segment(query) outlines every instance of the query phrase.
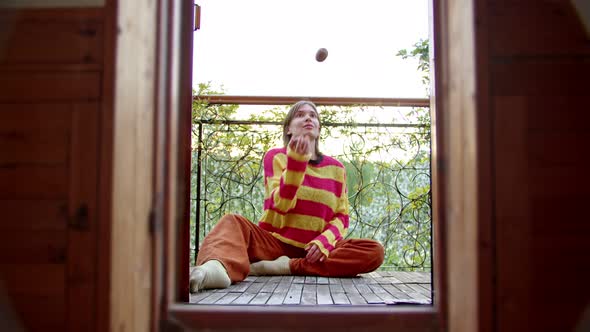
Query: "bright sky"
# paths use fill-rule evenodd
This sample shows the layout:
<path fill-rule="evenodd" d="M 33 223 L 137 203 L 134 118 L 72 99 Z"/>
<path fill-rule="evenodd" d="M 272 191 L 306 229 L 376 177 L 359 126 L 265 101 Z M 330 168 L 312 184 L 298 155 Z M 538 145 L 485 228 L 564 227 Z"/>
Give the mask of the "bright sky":
<path fill-rule="evenodd" d="M 402 59 L 396 55 L 400 49 L 409 48 L 420 39 L 428 39 L 428 0 L 365 0 L 361 1 L 331 0 L 196 0 L 201 7 L 201 29 L 194 33 L 194 60 L 193 85 L 211 81 L 216 89 L 222 85 L 226 94 L 233 95 L 362 97 L 399 97 L 403 98 L 426 97 L 427 93 L 420 79 L 416 61 Z M 315 61 L 315 53 L 321 46 L 329 50 L 328 58 L 322 63 Z"/>

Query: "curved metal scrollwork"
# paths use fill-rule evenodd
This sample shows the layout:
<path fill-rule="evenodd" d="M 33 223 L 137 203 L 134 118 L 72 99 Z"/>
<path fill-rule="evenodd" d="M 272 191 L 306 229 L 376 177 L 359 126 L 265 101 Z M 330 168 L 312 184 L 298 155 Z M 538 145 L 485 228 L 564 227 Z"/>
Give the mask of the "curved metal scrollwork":
<path fill-rule="evenodd" d="M 344 164 L 347 170 L 347 180 L 350 205 L 350 227 L 347 237 L 376 239 L 386 247 L 385 267 L 401 270 L 418 270 L 427 271 L 431 269 L 431 234 L 432 226 L 430 177 L 430 133 L 428 124 L 367 123 L 361 124 L 350 121 L 343 123 L 329 122 L 329 117 L 323 121 L 321 150 L 325 153 L 334 156 Z M 191 197 L 192 201 L 191 222 L 195 230 L 191 236 L 191 243 L 193 251 L 224 213 L 238 213 L 255 222 L 261 217 L 264 191 L 262 160 L 264 152 L 272 147 L 281 146 L 281 126 L 279 122 L 254 120 L 242 121 L 223 119 L 195 119 L 193 125 L 194 141 Z"/>

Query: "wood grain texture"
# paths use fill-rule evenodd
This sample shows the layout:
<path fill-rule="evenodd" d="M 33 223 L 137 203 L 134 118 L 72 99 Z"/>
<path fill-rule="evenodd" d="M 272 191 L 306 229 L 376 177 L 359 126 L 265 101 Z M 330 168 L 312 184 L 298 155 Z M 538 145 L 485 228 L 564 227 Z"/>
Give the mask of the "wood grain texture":
<path fill-rule="evenodd" d="M 99 105 L 95 103 L 75 103 L 71 121 L 72 133 L 72 140 L 69 153 L 71 157 L 70 163 L 69 192 L 69 218 L 75 222 L 81 209 L 86 209 L 86 225 L 82 230 L 75 227 L 69 227 L 67 232 L 68 242 L 68 266 L 67 270 L 68 286 L 67 290 L 68 308 L 68 315 L 67 328 L 72 331 L 91 331 L 95 330 L 96 287 L 97 270 L 96 266 L 97 252 L 97 207 L 98 163 L 98 115 Z"/>
<path fill-rule="evenodd" d="M 50 330 L 95 331 L 96 291 L 96 231 L 99 131 L 99 113 L 101 93 L 102 47 L 102 13 L 100 9 L 36 9 L 14 11 L 0 10 L 0 25 L 9 28 L 2 31 L 2 56 L 0 60 L 0 145 L 3 153 L 0 159 L 0 206 L 3 216 L 0 226 L 0 246 L 3 252 L 0 256 L 0 271 L 8 292 L 26 327 L 33 331 Z M 72 226 L 79 211 L 85 211 L 86 223 L 77 228 Z"/>
<path fill-rule="evenodd" d="M 480 249 L 478 241 L 481 224 L 478 217 L 479 194 L 478 189 L 478 171 L 477 162 L 479 146 L 475 129 L 477 124 L 476 101 L 473 97 L 476 93 L 476 49 L 479 36 L 476 32 L 473 22 L 481 17 L 475 17 L 475 5 L 472 1 L 450 1 L 440 9 L 446 23 L 442 28 L 442 48 L 439 63 L 444 70 L 439 78 L 444 88 L 437 96 L 442 100 L 444 112 L 438 120 L 446 130 L 442 134 L 442 143 L 445 148 L 444 181 L 446 188 L 444 201 L 446 202 L 445 210 L 446 256 L 448 316 L 448 331 L 487 331 L 485 326 L 481 322 L 489 312 L 484 310 L 489 299 L 480 298 L 478 288 L 488 286 L 478 284 L 479 257 Z"/>
<path fill-rule="evenodd" d="M 74 73 L 66 72 L 22 72 L 4 71 L 0 77 L 0 102 L 17 102 L 25 100 L 29 102 L 37 101 L 46 102 L 59 102 L 77 100 L 98 100 L 100 95 L 100 72 L 78 72 Z"/>
<path fill-rule="evenodd" d="M 431 278 L 428 272 L 377 271 L 352 278 L 328 278 L 305 276 L 250 276 L 242 282 L 233 284 L 226 288 L 205 290 L 190 295 L 190 303 L 201 305 L 208 304 L 227 304 L 280 306 L 309 305 L 383 305 L 406 304 L 411 303 L 428 306 L 432 305 Z"/>
<path fill-rule="evenodd" d="M 489 20 L 494 29 L 493 33 L 490 37 L 490 54 L 494 56 L 520 56 L 533 55 L 537 57 L 548 56 L 557 56 L 590 55 L 590 45 L 587 37 L 581 27 L 581 23 L 571 5 L 570 1 L 539 1 L 534 3 L 523 1 L 490 1 L 489 12 Z"/>
<path fill-rule="evenodd" d="M 0 222 L 0 232 L 19 231 L 25 232 L 46 231 L 64 231 L 67 223 L 67 203 L 65 199 L 61 200 L 24 200 L 4 199 L 0 201 L 0 211 L 2 211 L 3 222 Z"/>
<path fill-rule="evenodd" d="M 111 240 L 110 245 L 111 258 L 109 324 L 108 330 L 149 331 L 152 278 L 149 214 L 152 207 L 153 194 L 153 152 L 155 108 L 154 104 L 156 65 L 155 59 L 157 31 L 155 21 L 157 10 L 155 2 L 141 6 L 128 2 L 120 1 L 118 5 L 118 22 L 128 22 L 128 24 L 118 24 L 116 57 L 114 82 L 116 91 L 114 102 L 113 135 Z"/>
<path fill-rule="evenodd" d="M 12 17 L 8 15 L 0 15 L 0 26 L 7 26 L 10 22 L 11 32 L 4 40 L 2 57 L 0 59 L 0 70 L 4 65 L 25 64 L 41 64 L 45 65 L 54 64 L 102 64 L 102 54 L 103 26 L 100 18 L 86 19 L 64 15 L 55 10 L 53 17 L 49 14 L 44 16 L 16 15 Z"/>
<path fill-rule="evenodd" d="M 565 331 L 574 329 L 590 297 L 590 286 L 580 281 L 590 279 L 590 258 L 589 227 L 581 207 L 587 205 L 589 180 L 587 150 L 590 139 L 590 115 L 586 112 L 590 87 L 587 79 L 590 71 L 588 38 L 568 1 L 548 1 L 537 3 L 510 1 L 494 1 L 489 3 L 489 18 L 499 26 L 491 31 L 491 64 L 488 68 L 492 85 L 490 90 L 494 112 L 496 212 L 497 329 L 502 331 L 529 330 Z M 553 282 L 564 275 L 569 276 L 571 283 L 557 285 Z M 556 267 L 567 267 L 567 272 L 557 272 Z"/>
<path fill-rule="evenodd" d="M 71 107 L 67 104 L 3 104 L 1 111 L 2 120 L 0 124 L 0 149 L 2 153 L 0 157 L 0 165 L 13 164 L 64 164 L 67 159 L 67 148 L 70 137 L 70 125 Z"/>

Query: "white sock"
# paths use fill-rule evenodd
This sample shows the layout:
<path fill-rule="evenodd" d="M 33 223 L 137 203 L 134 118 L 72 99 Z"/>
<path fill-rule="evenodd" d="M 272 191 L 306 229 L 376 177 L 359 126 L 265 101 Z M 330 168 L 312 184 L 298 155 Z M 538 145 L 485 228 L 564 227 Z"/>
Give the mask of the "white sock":
<path fill-rule="evenodd" d="M 226 288 L 231 285 L 231 281 L 226 270 L 220 261 L 216 260 L 210 260 L 198 266 L 191 272 L 190 279 L 190 291 L 193 293 L 197 292 L 202 289 L 221 288 Z"/>
<path fill-rule="evenodd" d="M 250 275 L 291 275 L 289 264 L 290 257 L 285 256 L 281 256 L 273 261 L 265 260 L 250 264 Z"/>

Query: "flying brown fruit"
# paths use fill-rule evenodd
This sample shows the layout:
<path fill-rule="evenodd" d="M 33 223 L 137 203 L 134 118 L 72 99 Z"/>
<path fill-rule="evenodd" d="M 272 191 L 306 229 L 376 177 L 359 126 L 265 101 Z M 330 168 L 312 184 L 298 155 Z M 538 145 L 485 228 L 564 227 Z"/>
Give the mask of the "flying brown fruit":
<path fill-rule="evenodd" d="M 327 58 L 328 54 L 328 52 L 326 48 L 320 48 L 316 53 L 315 57 L 316 61 L 321 62 L 322 62 Z"/>

